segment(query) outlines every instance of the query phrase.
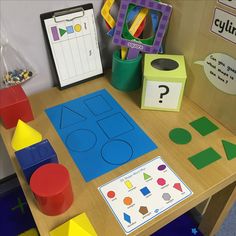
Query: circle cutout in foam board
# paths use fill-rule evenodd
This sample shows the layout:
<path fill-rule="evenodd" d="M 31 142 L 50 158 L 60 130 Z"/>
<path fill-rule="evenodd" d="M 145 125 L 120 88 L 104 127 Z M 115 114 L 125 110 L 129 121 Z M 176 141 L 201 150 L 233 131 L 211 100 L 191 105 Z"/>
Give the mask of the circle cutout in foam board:
<path fill-rule="evenodd" d="M 115 139 L 116 140 L 111 140 L 104 144 L 103 148 L 102 146 L 101 154 L 104 161 L 110 164 L 115 165 L 121 165 L 129 161 L 131 158 L 133 154 L 133 150 L 130 144 L 127 142 L 123 140 Z"/>
<path fill-rule="evenodd" d="M 82 129 L 78 129 L 69 134 L 66 139 L 66 146 L 73 151 L 80 152 L 87 151 L 95 146 L 97 139 L 96 135 L 90 130 Z"/>

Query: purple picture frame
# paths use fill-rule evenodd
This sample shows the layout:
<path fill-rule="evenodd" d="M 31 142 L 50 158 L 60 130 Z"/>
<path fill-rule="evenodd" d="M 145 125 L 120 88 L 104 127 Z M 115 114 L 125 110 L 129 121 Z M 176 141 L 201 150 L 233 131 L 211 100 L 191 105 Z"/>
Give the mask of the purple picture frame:
<path fill-rule="evenodd" d="M 150 53 L 155 53 L 159 52 L 159 48 L 161 47 L 162 40 L 166 31 L 171 13 L 172 9 L 172 6 L 152 0 L 122 0 L 120 6 L 120 8 L 116 25 L 116 27 L 113 39 L 113 43 L 122 46 L 131 48 L 136 49 L 143 52 Z M 156 32 L 155 38 L 153 44 L 154 45 L 149 45 L 141 43 L 131 40 L 123 38 L 122 39 L 122 35 L 123 27 L 125 22 L 125 18 L 128 8 L 129 4 L 135 4 L 135 5 L 150 9 L 156 10 L 162 13 L 162 14 L 158 28 Z"/>

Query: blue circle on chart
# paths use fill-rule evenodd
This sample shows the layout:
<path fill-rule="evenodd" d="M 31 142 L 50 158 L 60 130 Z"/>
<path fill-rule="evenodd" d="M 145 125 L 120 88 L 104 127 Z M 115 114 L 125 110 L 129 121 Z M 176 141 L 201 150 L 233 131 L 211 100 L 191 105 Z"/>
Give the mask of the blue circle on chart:
<path fill-rule="evenodd" d="M 101 153 L 103 160 L 108 163 L 114 165 L 121 165 L 129 161 L 131 158 L 133 154 L 133 150 L 130 144 L 127 142 L 123 140 L 115 139 L 116 140 L 111 140 L 104 144 L 102 148 Z"/>
<path fill-rule="evenodd" d="M 90 130 L 82 129 L 78 129 L 69 134 L 66 139 L 66 146 L 73 151 L 81 152 L 84 151 L 88 151 L 88 150 L 93 148 L 95 145 L 97 141 L 97 138 L 95 134 Z"/>

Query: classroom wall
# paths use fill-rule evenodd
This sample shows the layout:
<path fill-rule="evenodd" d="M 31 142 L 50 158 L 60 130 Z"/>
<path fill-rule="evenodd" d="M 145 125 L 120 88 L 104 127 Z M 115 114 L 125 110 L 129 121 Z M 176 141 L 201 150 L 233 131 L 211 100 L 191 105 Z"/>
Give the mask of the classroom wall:
<path fill-rule="evenodd" d="M 97 28 L 99 44 L 102 56 L 103 68 L 111 67 L 111 55 L 114 48 L 109 37 L 106 34 L 106 29 L 105 24 L 100 14 L 101 7 L 103 2 L 102 0 L 92 0 L 90 1 L 82 0 L 21 0 L 0 0 L 0 12 L 1 36 L 6 35 L 10 44 L 20 52 L 31 64 L 36 71 L 36 77 L 26 82 L 23 87 L 28 96 L 29 95 L 51 87 L 57 83 L 55 74 L 50 66 L 51 64 L 45 42 L 40 20 L 40 14 L 43 13 L 88 3 L 93 3 L 95 16 L 95 20 Z"/>
<path fill-rule="evenodd" d="M 214 34 L 210 31 L 214 10 L 216 6 L 233 14 L 236 15 L 236 9 L 230 8 L 218 3 L 217 0 L 178 0 L 167 0 L 164 2 L 171 4 L 173 9 L 166 41 L 166 53 L 175 54 L 183 54 L 185 57 L 187 69 L 187 85 L 185 91 L 185 95 L 186 95 L 226 127 L 236 134 L 236 95 L 227 94 L 218 89 L 210 83 L 205 74 L 202 66 L 193 63 L 197 61 L 203 61 L 210 53 L 224 53 L 236 59 L 236 44 L 226 40 Z"/>

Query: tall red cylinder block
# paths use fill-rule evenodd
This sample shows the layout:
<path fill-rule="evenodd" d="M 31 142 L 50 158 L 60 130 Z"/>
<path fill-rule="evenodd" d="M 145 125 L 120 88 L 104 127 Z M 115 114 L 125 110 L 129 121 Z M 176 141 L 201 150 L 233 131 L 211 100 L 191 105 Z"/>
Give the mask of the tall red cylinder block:
<path fill-rule="evenodd" d="M 42 166 L 35 171 L 31 177 L 30 182 L 30 187 L 33 192 L 39 208 L 44 214 L 52 216 L 60 214 L 66 211 L 71 205 L 73 201 L 73 195 L 71 183 L 69 173 L 67 169 L 63 165 L 54 163 L 49 163 L 51 164 L 46 164 Z"/>

